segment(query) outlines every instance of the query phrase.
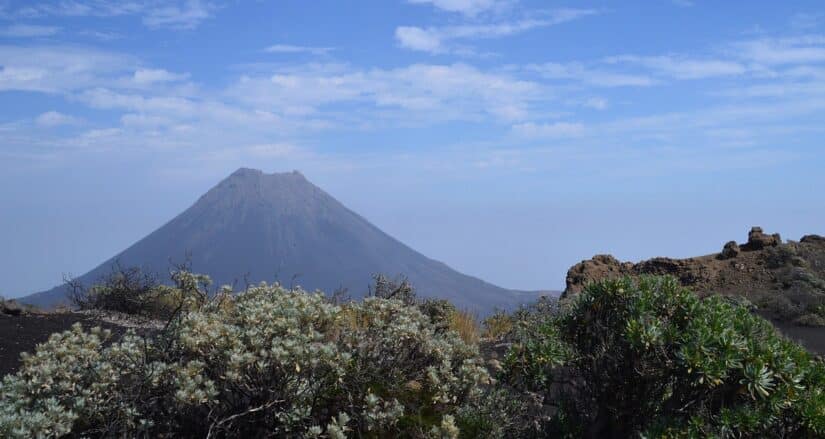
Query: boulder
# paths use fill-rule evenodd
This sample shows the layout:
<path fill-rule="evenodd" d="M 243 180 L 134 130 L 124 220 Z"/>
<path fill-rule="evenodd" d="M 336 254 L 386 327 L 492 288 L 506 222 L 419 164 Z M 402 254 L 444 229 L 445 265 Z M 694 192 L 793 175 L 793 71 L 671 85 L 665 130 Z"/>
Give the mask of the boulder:
<path fill-rule="evenodd" d="M 0 314 L 4 314 L 14 316 L 18 316 L 23 313 L 23 309 L 16 301 L 10 300 L 8 301 L 0 301 Z"/>
<path fill-rule="evenodd" d="M 720 254 L 720 259 L 724 259 L 723 260 L 736 258 L 741 252 L 739 245 L 734 241 L 730 241 L 725 244 L 721 253 Z"/>
<path fill-rule="evenodd" d="M 566 279 L 566 288 L 561 298 L 564 298 L 581 292 L 588 283 L 607 278 L 618 278 L 629 274 L 633 267 L 633 263 L 622 263 L 611 255 L 604 254 L 595 256 L 589 260 L 582 261 L 569 269 Z"/>
<path fill-rule="evenodd" d="M 753 227 L 749 233 L 748 238 L 748 242 L 741 249 L 749 251 L 765 249 L 767 247 L 773 247 L 782 243 L 779 233 L 770 235 L 764 233 L 761 227 Z"/>
<path fill-rule="evenodd" d="M 824 245 L 825 243 L 825 237 L 819 235 L 815 235 L 811 234 L 813 235 L 806 235 L 802 237 L 800 241 L 801 243 L 814 244 Z"/>

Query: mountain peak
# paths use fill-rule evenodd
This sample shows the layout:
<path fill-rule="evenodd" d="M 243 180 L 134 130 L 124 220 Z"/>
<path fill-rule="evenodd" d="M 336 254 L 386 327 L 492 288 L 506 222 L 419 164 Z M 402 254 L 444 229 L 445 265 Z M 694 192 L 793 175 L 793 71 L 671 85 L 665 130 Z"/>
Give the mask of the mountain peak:
<path fill-rule="evenodd" d="M 301 209 L 306 213 L 320 203 L 325 205 L 330 197 L 306 179 L 299 171 L 267 173 L 257 169 L 242 167 L 235 171 L 205 194 L 195 206 L 206 204 L 214 207 L 219 205 L 225 208 L 237 209 L 241 208 L 245 209 L 254 206 L 277 206 L 279 211 Z"/>
<path fill-rule="evenodd" d="M 514 306 L 523 298 L 519 293 L 501 288 L 455 271 L 446 265 L 427 258 L 386 234 L 306 179 L 300 172 L 268 173 L 256 169 L 240 168 L 207 192 L 193 205 L 163 226 L 125 250 L 79 278 L 85 284 L 92 284 L 116 262 L 128 266 L 135 266 L 154 274 L 167 272 L 170 261 L 188 260 L 197 271 L 209 274 L 218 285 L 237 283 L 240 279 L 252 283 L 276 280 L 301 286 L 311 291 L 318 289 L 328 292 L 347 287 L 355 298 L 364 294 L 375 273 L 406 275 L 422 297 L 444 297 L 464 308 L 483 311 Z M 57 287 L 52 290 L 28 297 L 26 302 L 49 306 L 66 299 L 66 288 Z"/>
<path fill-rule="evenodd" d="M 263 171 L 258 169 L 242 167 L 232 173 L 229 177 L 252 177 L 259 176 L 263 175 Z"/>
<path fill-rule="evenodd" d="M 268 174 L 259 169 L 241 167 L 232 173 L 228 178 L 243 178 L 260 179 L 267 178 L 271 179 L 284 178 L 296 178 L 306 180 L 304 176 L 300 171 L 296 170 L 290 171 L 292 172 L 272 173 Z"/>

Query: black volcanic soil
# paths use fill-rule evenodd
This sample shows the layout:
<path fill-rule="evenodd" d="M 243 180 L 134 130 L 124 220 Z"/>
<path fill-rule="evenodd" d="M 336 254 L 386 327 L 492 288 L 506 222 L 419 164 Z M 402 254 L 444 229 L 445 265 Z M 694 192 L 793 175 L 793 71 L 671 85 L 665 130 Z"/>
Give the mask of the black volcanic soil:
<path fill-rule="evenodd" d="M 33 352 L 37 344 L 45 342 L 52 333 L 64 331 L 70 329 L 72 325 L 79 322 L 87 329 L 97 326 L 112 330 L 114 335 L 121 335 L 127 331 L 124 327 L 100 321 L 83 314 L 71 313 L 50 313 L 46 314 L 27 314 L 19 316 L 9 316 L 0 314 L 0 377 L 17 370 L 20 365 L 20 354 L 24 352 Z"/>
<path fill-rule="evenodd" d="M 813 327 L 796 325 L 774 320 L 771 322 L 787 337 L 799 343 L 809 351 L 820 355 L 825 356 L 825 330 L 820 327 Z"/>

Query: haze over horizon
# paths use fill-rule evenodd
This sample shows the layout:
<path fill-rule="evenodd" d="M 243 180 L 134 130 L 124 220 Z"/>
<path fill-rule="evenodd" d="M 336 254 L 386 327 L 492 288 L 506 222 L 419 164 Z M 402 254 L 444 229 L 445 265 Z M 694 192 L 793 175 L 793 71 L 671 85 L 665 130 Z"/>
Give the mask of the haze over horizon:
<path fill-rule="evenodd" d="M 686 257 L 719 251 L 728 239 L 743 241 L 753 224 L 792 240 L 809 233 L 825 234 L 825 144 L 825 15 L 820 2 L 715 2 L 696 0 L 628 1 L 408 0 L 344 2 L 322 1 L 311 11 L 302 2 L 61 0 L 0 2 L 0 262 L 0 295 L 14 297 L 54 287 L 65 273 L 82 274 L 166 223 L 227 175 L 243 166 L 270 172 L 297 171 L 393 237 L 425 255 L 502 287 L 526 290 L 563 289 L 565 270 L 580 260 L 605 252 L 630 261 L 657 256 Z"/>

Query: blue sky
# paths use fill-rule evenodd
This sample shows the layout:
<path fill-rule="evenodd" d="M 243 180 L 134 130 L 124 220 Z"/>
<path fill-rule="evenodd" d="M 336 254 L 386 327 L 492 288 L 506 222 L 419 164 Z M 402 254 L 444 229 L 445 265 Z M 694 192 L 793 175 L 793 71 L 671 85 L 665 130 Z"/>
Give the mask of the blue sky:
<path fill-rule="evenodd" d="M 1 295 L 14 296 L 51 287 L 66 273 L 82 274 L 172 218 L 240 165 L 271 171 L 301 170 L 307 177 L 386 231 L 429 256 L 503 286 L 527 289 L 562 289 L 567 267 L 600 252 L 626 259 L 704 254 L 718 251 L 727 239 L 743 240 L 752 224 L 797 240 L 804 233 L 825 233 L 825 9 L 820 1 L 577 1 L 479 0 L 284 1 L 65 0 L 36 2 L 0 0 L 0 287 Z"/>

